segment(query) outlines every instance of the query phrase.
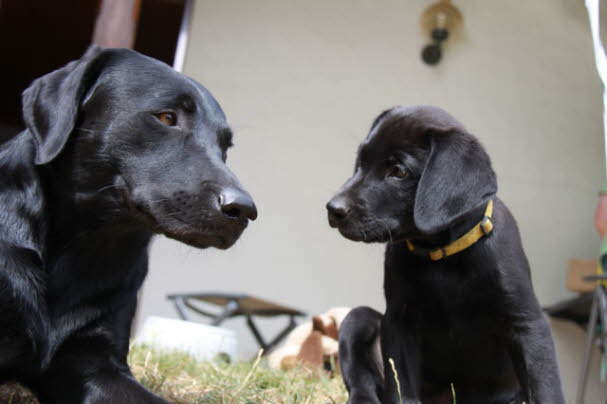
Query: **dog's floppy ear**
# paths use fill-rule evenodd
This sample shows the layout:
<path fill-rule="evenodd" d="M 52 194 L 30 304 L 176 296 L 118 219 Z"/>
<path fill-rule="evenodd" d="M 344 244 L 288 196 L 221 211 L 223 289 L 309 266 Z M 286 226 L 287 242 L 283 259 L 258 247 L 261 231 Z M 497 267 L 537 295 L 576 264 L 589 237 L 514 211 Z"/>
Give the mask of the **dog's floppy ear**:
<path fill-rule="evenodd" d="M 417 228 L 425 235 L 435 234 L 448 228 L 450 224 L 462 218 L 466 213 L 487 202 L 497 191 L 496 177 L 491 165 L 489 157 L 480 144 L 473 136 L 460 130 L 453 130 L 447 131 L 431 131 L 428 135 L 430 139 L 430 155 L 418 185 L 414 208 L 414 220 Z"/>
<path fill-rule="evenodd" d="M 101 61 L 107 52 L 96 46 L 91 46 L 81 59 L 72 62 L 61 68 L 35 80 L 23 93 L 22 98 L 24 121 L 35 142 L 35 165 L 41 165 L 50 162 L 59 154 L 64 147 L 75 125 L 81 101 L 87 91 L 96 81 L 101 69 Z"/>

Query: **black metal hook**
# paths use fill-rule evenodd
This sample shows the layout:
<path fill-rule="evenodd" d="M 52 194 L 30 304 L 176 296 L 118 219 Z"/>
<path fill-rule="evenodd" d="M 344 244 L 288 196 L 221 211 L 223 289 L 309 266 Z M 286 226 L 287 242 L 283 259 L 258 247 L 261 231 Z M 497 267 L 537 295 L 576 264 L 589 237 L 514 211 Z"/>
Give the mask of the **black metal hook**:
<path fill-rule="evenodd" d="M 425 46 L 422 51 L 422 59 L 426 64 L 431 65 L 436 65 L 441 60 L 442 56 L 442 43 L 448 39 L 449 35 L 448 29 L 440 28 L 434 28 L 431 33 L 432 43 Z"/>

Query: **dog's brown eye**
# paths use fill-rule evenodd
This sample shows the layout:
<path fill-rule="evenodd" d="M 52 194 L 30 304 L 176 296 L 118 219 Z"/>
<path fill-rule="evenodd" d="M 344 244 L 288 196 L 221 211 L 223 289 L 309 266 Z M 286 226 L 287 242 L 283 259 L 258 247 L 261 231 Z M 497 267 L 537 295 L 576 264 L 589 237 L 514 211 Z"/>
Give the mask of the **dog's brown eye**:
<path fill-rule="evenodd" d="M 386 173 L 386 177 L 405 178 L 408 174 L 406 170 L 402 167 L 398 165 L 394 165 L 390 167 L 389 167 Z"/>
<path fill-rule="evenodd" d="M 163 113 L 154 114 L 159 121 L 168 126 L 175 126 L 177 122 L 177 118 L 175 113 L 171 112 L 161 112 Z"/>

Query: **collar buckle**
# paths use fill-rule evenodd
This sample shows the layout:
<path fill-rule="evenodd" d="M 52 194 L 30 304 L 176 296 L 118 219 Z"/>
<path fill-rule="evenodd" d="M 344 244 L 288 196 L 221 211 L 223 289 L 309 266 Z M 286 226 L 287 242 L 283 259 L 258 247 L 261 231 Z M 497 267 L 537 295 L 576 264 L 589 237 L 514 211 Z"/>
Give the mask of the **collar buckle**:
<path fill-rule="evenodd" d="M 484 216 L 482 220 L 479 225 L 480 225 L 480 228 L 485 236 L 489 235 L 493 229 L 493 224 L 488 216 Z"/>

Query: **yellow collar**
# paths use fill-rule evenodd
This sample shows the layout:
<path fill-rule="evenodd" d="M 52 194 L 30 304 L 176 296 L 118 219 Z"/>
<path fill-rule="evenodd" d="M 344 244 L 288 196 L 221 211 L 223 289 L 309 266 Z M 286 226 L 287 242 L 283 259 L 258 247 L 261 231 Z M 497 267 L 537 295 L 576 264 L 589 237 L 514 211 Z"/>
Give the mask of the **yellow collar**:
<path fill-rule="evenodd" d="M 493 208 L 492 200 L 489 200 L 482 220 L 475 226 L 465 234 L 450 244 L 441 248 L 430 250 L 416 247 L 408 240 L 406 240 L 407 246 L 410 252 L 429 257 L 431 260 L 436 261 L 460 252 L 471 246 L 484 236 L 488 235 L 493 229 L 493 225 L 490 219 L 491 219 Z"/>

